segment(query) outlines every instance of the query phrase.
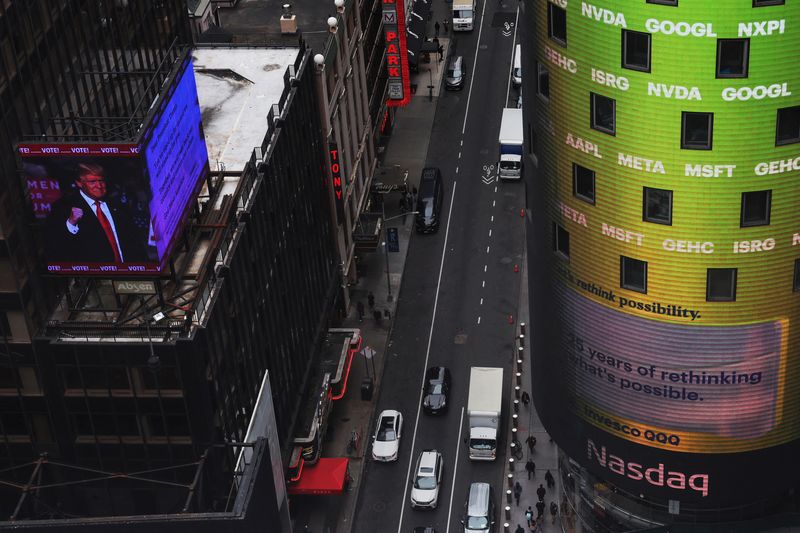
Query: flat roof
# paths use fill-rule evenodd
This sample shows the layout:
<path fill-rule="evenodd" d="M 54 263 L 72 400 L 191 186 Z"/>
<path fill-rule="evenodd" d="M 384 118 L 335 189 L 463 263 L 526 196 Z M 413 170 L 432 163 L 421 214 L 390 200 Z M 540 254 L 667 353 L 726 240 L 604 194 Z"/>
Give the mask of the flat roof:
<path fill-rule="evenodd" d="M 196 48 L 192 53 L 195 76 L 211 170 L 240 171 L 250 159 L 253 149 L 261 145 L 267 130 L 266 118 L 273 104 L 277 104 L 285 88 L 283 77 L 288 66 L 294 63 L 300 51 L 299 47 L 237 47 L 216 46 Z"/>

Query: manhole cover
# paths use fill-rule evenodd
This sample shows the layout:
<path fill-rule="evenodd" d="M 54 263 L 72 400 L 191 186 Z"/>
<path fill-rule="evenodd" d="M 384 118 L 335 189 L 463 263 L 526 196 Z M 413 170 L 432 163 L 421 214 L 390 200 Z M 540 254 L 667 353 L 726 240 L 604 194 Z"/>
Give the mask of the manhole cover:
<path fill-rule="evenodd" d="M 501 264 L 509 264 L 512 260 L 512 259 L 508 257 L 504 257 L 500 259 Z"/>
<path fill-rule="evenodd" d="M 478 152 L 482 155 L 485 155 L 489 153 L 489 150 L 485 148 L 485 149 L 480 150 L 480 152 Z"/>
<path fill-rule="evenodd" d="M 467 339 L 467 334 L 463 333 L 461 333 L 456 335 L 454 339 L 454 343 L 458 345 L 462 345 L 466 343 Z"/>
<path fill-rule="evenodd" d="M 373 505 L 373 510 L 377 512 L 381 512 L 385 511 L 387 505 L 383 502 L 379 502 Z"/>
<path fill-rule="evenodd" d="M 488 45 L 484 44 L 480 45 L 479 44 L 479 49 L 484 50 L 488 49 Z"/>

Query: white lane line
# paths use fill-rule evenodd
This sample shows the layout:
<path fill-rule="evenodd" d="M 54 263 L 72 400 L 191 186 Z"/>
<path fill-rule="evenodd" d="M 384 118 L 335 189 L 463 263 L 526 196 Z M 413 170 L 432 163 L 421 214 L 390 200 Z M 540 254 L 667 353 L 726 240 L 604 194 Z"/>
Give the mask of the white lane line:
<path fill-rule="evenodd" d="M 458 159 L 461 159 L 462 155 L 463 154 L 459 151 L 458 155 Z"/>
<path fill-rule="evenodd" d="M 480 315 L 477 319 L 477 323 L 478 325 L 481 323 L 481 319 Z M 448 529 L 449 531 L 449 526 Z"/>
<path fill-rule="evenodd" d="M 485 280 L 483 280 L 482 283 L 482 288 L 485 288 Z"/>
<path fill-rule="evenodd" d="M 488 246 L 487 246 L 486 251 L 487 255 L 490 251 L 490 247 Z"/>
<path fill-rule="evenodd" d="M 479 29 L 474 59 L 472 63 L 473 69 L 470 78 L 470 84 L 463 125 L 461 134 L 463 135 L 465 131 L 467 119 L 468 118 L 473 84 L 476 77 L 478 64 L 477 61 L 478 52 L 480 49 L 480 45 L 482 30 L 482 24 L 484 17 L 485 9 L 487 2 L 483 2 L 483 5 L 479 25 Z"/>
<path fill-rule="evenodd" d="M 488 265 L 485 265 L 484 268 L 484 272 L 487 272 Z"/>
<path fill-rule="evenodd" d="M 458 165 L 455 170 L 456 174 L 458 174 L 459 170 L 459 169 Z"/>
<path fill-rule="evenodd" d="M 497 185 L 496 187 L 495 185 L 494 192 L 496 193 L 498 189 Z"/>
<path fill-rule="evenodd" d="M 483 305 L 483 298 L 481 298 L 480 301 L 480 305 Z"/>
<path fill-rule="evenodd" d="M 496 203 L 497 202 L 493 200 L 492 207 L 495 207 Z"/>
<path fill-rule="evenodd" d="M 489 229 L 489 237 L 493 236 L 492 235 L 492 229 Z"/>
<path fill-rule="evenodd" d="M 434 303 L 427 345 L 424 365 L 422 371 L 421 381 L 419 389 L 420 391 L 417 404 L 417 410 L 408 465 L 401 508 L 401 514 L 397 531 L 399 533 L 403 532 L 403 521 L 411 471 L 413 462 L 415 446 L 418 429 L 425 382 L 425 374 L 429 364 L 430 352 L 439 297 L 445 257 L 455 195 L 457 184 L 454 180 L 452 190 L 451 201 L 447 219 L 447 226 L 442 249 L 442 253 Z"/>
<path fill-rule="evenodd" d="M 493 214 L 491 217 L 491 220 L 489 221 L 493 222 L 494 220 Z"/>
<path fill-rule="evenodd" d="M 451 491 L 448 513 L 448 519 L 445 532 L 449 533 L 450 523 L 452 516 L 453 501 L 455 484 L 461 439 L 463 424 L 464 408 L 462 405 L 461 411 L 458 436 L 457 439 L 457 445 L 455 459 L 454 463 L 452 480 L 450 485 Z M 480 317 L 477 321 L 480 322 Z"/>
<path fill-rule="evenodd" d="M 519 5 L 516 11 L 516 15 L 514 29 L 514 35 L 512 40 L 511 57 L 510 63 L 511 67 L 509 71 L 507 83 L 506 100 L 507 103 L 510 95 L 511 77 L 514 66 L 514 56 L 516 48 L 516 40 L 517 26 L 519 18 Z"/>
<path fill-rule="evenodd" d="M 463 141 L 464 143 L 463 138 L 460 142 L 460 146 L 464 147 L 463 146 Z"/>

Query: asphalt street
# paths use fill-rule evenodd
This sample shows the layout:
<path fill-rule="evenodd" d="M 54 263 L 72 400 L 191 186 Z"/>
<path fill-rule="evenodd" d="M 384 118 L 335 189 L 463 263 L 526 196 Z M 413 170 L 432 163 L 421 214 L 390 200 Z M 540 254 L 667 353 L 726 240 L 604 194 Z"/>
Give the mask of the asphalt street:
<path fill-rule="evenodd" d="M 479 23 L 472 32 L 451 34 L 455 42 L 450 53 L 464 56 L 469 77 L 462 92 L 444 92 L 433 105 L 435 114 L 426 165 L 440 168 L 444 178 L 446 200 L 442 212 L 443 224 L 435 235 L 414 235 L 410 244 L 376 414 L 385 409 L 398 409 L 405 417 L 398 462 L 386 464 L 367 461 L 352 529 L 360 533 L 410 531 L 414 526 L 433 525 L 438 533 L 459 531 L 468 485 L 475 480 L 491 482 L 498 509 L 502 506 L 505 441 L 500 443 L 501 454 L 496 462 L 469 462 L 463 442 L 467 434 L 466 404 L 470 366 L 502 366 L 505 370 L 504 405 L 508 405 L 515 326 L 508 318 L 517 316 L 521 273 L 515 273 L 515 265 L 521 265 L 524 251 L 524 219 L 520 215 L 525 199 L 524 183 L 495 180 L 502 107 L 515 105 L 518 91 L 508 88 L 515 36 L 516 4 L 478 3 Z M 437 510 L 419 511 L 409 508 L 409 492 L 413 465 L 421 450 L 435 448 L 444 454 L 445 472 Z M 419 411 L 425 368 L 440 365 L 450 368 L 453 379 L 448 413 L 433 417 Z M 504 412 L 504 424 L 508 424 L 508 413 Z"/>

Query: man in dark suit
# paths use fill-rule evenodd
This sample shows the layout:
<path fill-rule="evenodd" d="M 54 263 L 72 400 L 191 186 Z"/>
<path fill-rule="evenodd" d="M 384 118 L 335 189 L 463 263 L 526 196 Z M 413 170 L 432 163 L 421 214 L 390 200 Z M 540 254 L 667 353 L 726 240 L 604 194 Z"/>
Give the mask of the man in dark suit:
<path fill-rule="evenodd" d="M 147 260 L 145 240 L 134 224 L 130 213 L 123 207 L 110 202 L 106 197 L 107 190 L 104 169 L 99 165 L 91 163 L 80 163 L 78 167 L 78 177 L 75 182 L 78 192 L 65 196 L 55 203 L 47 222 L 47 252 L 49 260 L 56 262 L 61 261 L 75 261 L 105 263 L 140 262 Z"/>

